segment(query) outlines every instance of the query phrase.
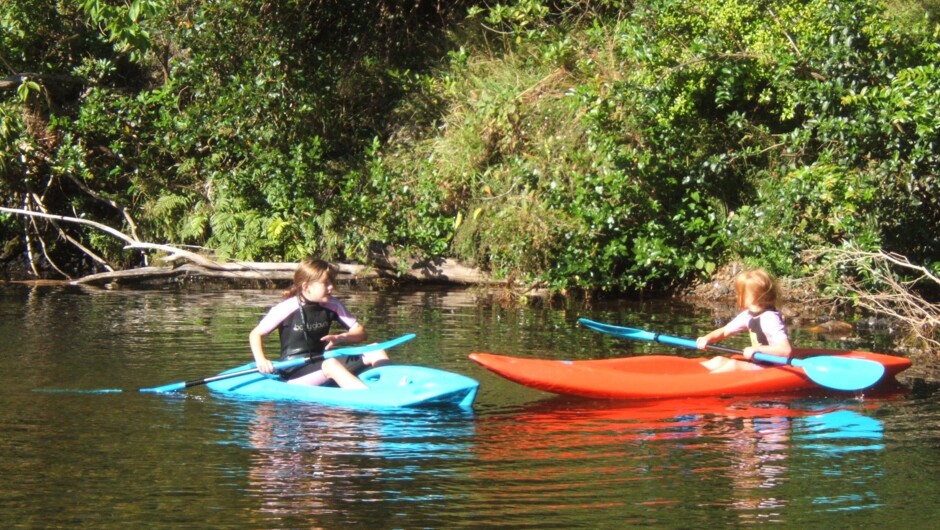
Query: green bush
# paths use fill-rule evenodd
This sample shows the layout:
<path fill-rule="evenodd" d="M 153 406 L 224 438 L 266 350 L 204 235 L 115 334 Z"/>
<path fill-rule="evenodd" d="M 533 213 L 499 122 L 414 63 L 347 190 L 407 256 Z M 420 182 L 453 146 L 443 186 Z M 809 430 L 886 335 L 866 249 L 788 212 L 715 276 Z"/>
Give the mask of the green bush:
<path fill-rule="evenodd" d="M 17 0 L 0 4 L 4 60 L 17 72 L 39 72 L 0 94 L 0 173 L 7 204 L 20 206 L 31 191 L 43 190 L 47 208 L 136 231 L 142 239 L 210 248 L 224 257 L 290 261 L 315 252 L 329 259 L 366 261 L 374 249 L 424 257 L 458 257 L 501 276 L 553 288 L 622 291 L 669 289 L 708 276 L 731 259 L 765 266 L 782 275 L 810 274 L 816 264 L 803 260 L 804 251 L 843 245 L 900 252 L 923 264 L 939 262 L 938 240 L 926 229 L 938 225 L 938 36 L 930 4 L 852 0 L 737 0 L 601 2 L 518 0 L 495 4 L 482 2 L 258 2 L 251 0 L 132 2 Z M 125 254 L 119 245 L 83 231 L 76 238 L 115 261 Z M 65 78 L 71 90 L 53 91 L 49 80 Z M 6 218 L 9 234 L 22 231 Z"/>

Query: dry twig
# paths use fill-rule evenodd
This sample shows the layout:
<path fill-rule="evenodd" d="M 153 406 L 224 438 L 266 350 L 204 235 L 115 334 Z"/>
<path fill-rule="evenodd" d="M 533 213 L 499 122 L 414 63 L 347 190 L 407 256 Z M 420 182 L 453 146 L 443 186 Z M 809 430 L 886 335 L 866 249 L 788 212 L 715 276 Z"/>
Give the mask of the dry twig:
<path fill-rule="evenodd" d="M 918 288 L 928 284 L 940 287 L 940 279 L 925 267 L 913 264 L 904 256 L 882 251 L 873 252 L 854 249 L 828 249 L 809 253 L 811 257 L 825 257 L 824 272 L 835 269 L 842 272 L 843 281 L 848 293 L 835 296 L 837 301 L 854 305 L 895 320 L 909 328 L 914 337 L 929 347 L 936 349 L 940 348 L 940 341 L 937 337 L 940 326 L 940 308 L 926 300 L 918 294 Z M 877 291 L 865 286 L 857 273 L 865 273 L 868 277 L 877 279 L 883 287 Z M 849 270 L 853 274 L 844 274 Z"/>

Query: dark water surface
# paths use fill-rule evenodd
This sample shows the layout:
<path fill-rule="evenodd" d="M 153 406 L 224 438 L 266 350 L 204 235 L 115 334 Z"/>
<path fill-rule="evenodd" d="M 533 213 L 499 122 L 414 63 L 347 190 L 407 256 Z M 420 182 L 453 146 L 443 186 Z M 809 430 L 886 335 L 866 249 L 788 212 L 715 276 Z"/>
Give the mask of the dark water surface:
<path fill-rule="evenodd" d="M 460 290 L 381 291 L 345 286 L 339 294 L 379 341 L 414 331 L 418 338 L 389 352 L 396 361 L 461 372 L 482 382 L 474 410 L 422 410 L 387 413 L 353 411 L 296 403 L 246 403 L 223 398 L 198 387 L 172 395 L 143 394 L 132 390 L 208 376 L 251 360 L 246 334 L 280 295 L 277 291 L 247 290 L 216 292 L 117 291 L 0 285 L 0 384 L 0 522 L 4 528 L 439 528 L 499 526 L 548 528 L 707 528 L 768 524 L 789 528 L 919 528 L 940 521 L 940 406 L 933 392 L 906 392 L 885 396 L 772 396 L 631 404 L 565 399 L 517 386 L 484 371 L 466 359 L 472 350 L 561 359 L 605 358 L 657 352 L 696 356 L 693 352 L 620 341 L 578 327 L 579 316 L 691 338 L 716 326 L 715 315 L 671 302 L 647 303 L 624 301 L 590 309 L 508 309 L 477 301 L 472 292 Z M 792 339 L 801 346 L 846 347 L 795 329 Z M 890 348 L 878 337 L 855 337 L 854 349 Z M 39 392 L 35 389 L 105 389 L 132 389 L 121 393 Z"/>

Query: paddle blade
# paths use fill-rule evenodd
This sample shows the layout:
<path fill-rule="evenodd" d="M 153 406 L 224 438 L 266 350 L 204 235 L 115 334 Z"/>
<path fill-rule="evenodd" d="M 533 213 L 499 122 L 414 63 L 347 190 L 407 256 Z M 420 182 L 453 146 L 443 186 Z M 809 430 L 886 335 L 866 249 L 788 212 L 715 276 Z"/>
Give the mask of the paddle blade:
<path fill-rule="evenodd" d="M 698 348 L 697 343 L 693 340 L 650 332 L 638 329 L 601 323 L 584 318 L 580 318 L 579 323 L 590 329 L 621 338 L 659 343 L 674 346 L 694 349 Z"/>
<path fill-rule="evenodd" d="M 886 368 L 881 364 L 871 360 L 834 356 L 820 356 L 803 359 L 794 359 L 791 364 L 803 368 L 809 378 L 820 385 L 839 390 L 851 391 L 864 389 L 875 385 L 883 376 Z"/>
<path fill-rule="evenodd" d="M 643 330 L 607 324 L 584 318 L 581 318 L 577 321 L 582 325 L 592 330 L 623 338 L 648 341 L 656 341 L 657 334 Z"/>
<path fill-rule="evenodd" d="M 374 351 L 387 349 L 411 340 L 417 335 L 413 333 L 409 333 L 394 339 L 379 343 L 352 347 L 347 347 L 326 351 L 322 358 L 332 358 L 344 356 L 354 356 Z"/>
<path fill-rule="evenodd" d="M 792 359 L 789 364 L 803 369 L 807 376 L 814 382 L 822 386 L 838 390 L 851 391 L 860 390 L 874 385 L 881 379 L 885 372 L 885 367 L 881 364 L 872 360 L 838 356 L 815 356 L 802 359 Z M 754 354 L 753 359 L 759 361 L 782 365 L 787 363 L 787 358 L 758 352 Z"/>

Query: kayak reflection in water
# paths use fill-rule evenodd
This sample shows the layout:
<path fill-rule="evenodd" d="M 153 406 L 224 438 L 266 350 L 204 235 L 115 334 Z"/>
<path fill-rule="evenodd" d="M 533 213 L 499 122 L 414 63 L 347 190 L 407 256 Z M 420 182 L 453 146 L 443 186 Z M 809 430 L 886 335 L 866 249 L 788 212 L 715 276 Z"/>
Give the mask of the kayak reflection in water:
<path fill-rule="evenodd" d="M 369 352 L 361 356 L 348 356 L 322 360 L 322 353 L 341 343 L 357 343 L 367 339 L 366 329 L 347 308 L 331 294 L 337 269 L 323 260 L 308 258 L 300 263 L 295 272 L 291 288 L 285 292 L 283 301 L 272 307 L 248 336 L 251 350 L 260 373 L 274 373 L 272 362 L 266 358 L 263 339 L 275 329 L 279 331 L 282 361 L 300 356 L 311 357 L 314 361 L 286 371 L 282 375 L 289 383 L 315 386 L 332 382 L 343 388 L 366 388 L 366 385 L 355 375 L 367 369 L 389 363 L 385 350 Z M 333 322 L 337 322 L 346 329 L 344 333 L 331 334 L 330 329 Z"/>
<path fill-rule="evenodd" d="M 742 351 L 745 358 L 751 359 L 755 352 L 790 358 L 792 350 L 783 316 L 775 308 L 779 293 L 778 285 L 769 274 L 761 268 L 743 272 L 735 278 L 735 287 L 737 306 L 742 311 L 726 325 L 698 338 L 696 342 L 699 349 L 705 349 L 709 344 L 720 341 L 749 329 L 752 345 Z M 758 370 L 763 368 L 756 364 L 723 357 L 716 357 L 702 363 L 713 373 L 747 370 Z"/>

